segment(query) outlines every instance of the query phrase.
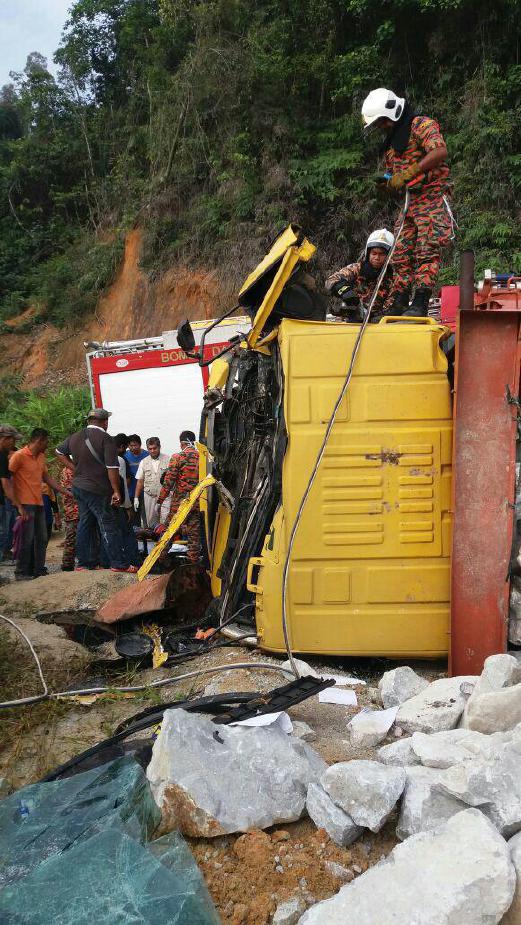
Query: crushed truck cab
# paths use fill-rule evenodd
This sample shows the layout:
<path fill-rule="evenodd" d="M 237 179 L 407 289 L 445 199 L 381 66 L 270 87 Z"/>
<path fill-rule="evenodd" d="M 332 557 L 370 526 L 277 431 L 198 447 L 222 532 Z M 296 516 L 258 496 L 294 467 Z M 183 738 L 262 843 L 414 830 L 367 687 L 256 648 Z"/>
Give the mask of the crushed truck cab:
<path fill-rule="evenodd" d="M 384 320 L 365 329 L 348 391 L 338 413 L 298 528 L 290 560 L 287 605 L 288 635 L 294 651 L 319 654 L 435 657 L 447 654 L 449 633 L 452 408 L 446 357 L 441 346 L 450 331 L 430 319 Z M 225 488 L 233 503 L 225 503 L 213 484 L 208 487 L 201 500 L 215 613 L 221 624 L 236 619 L 242 627 L 254 627 L 261 648 L 279 653 L 285 649 L 281 617 L 283 574 L 291 531 L 336 401 L 342 389 L 360 326 L 327 320 L 324 305 L 304 269 L 315 248 L 291 225 L 240 290 L 240 305 L 252 317 L 252 328 L 245 341 L 213 365 L 201 425 L 201 479 L 211 475 Z"/>

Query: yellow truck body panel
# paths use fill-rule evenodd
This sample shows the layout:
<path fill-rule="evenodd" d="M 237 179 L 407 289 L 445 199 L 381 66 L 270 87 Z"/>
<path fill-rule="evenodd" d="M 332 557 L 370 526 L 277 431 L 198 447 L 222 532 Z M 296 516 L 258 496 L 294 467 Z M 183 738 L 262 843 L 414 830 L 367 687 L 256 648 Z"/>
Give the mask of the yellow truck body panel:
<path fill-rule="evenodd" d="M 427 320 L 423 323 L 378 324 L 367 327 L 346 398 L 341 406 L 297 533 L 291 561 L 288 592 L 289 633 L 292 646 L 297 652 L 398 657 L 435 657 L 447 654 L 449 623 L 449 578 L 452 411 L 446 359 L 439 345 L 445 329 Z M 283 462 L 282 497 L 260 555 L 249 561 L 248 586 L 255 594 L 257 634 L 263 650 L 284 651 L 281 617 L 282 574 L 290 532 L 335 402 L 341 390 L 359 326 L 282 319 L 278 337 L 284 375 L 284 410 L 288 442 Z"/>

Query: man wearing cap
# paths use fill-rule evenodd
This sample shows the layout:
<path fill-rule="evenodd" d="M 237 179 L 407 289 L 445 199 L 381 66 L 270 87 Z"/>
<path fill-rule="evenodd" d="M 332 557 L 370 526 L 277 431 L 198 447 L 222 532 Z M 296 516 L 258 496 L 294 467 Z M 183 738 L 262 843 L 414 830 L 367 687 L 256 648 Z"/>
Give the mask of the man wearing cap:
<path fill-rule="evenodd" d="M 55 449 L 61 463 L 74 470 L 72 485 L 73 494 L 78 505 L 79 517 L 76 539 L 77 570 L 95 569 L 99 563 L 95 539 L 95 532 L 97 527 L 112 571 L 135 573 L 138 569 L 130 564 L 124 548 L 115 510 L 122 500 L 120 487 L 119 464 L 116 444 L 113 438 L 106 433 L 110 413 L 101 408 L 95 408 L 88 415 L 86 428 L 71 435 Z"/>
<path fill-rule="evenodd" d="M 447 148 L 438 123 L 432 118 L 415 112 L 407 101 L 386 88 L 378 88 L 370 92 L 362 105 L 362 117 L 366 129 L 374 127 L 386 135 L 381 149 L 385 154 L 385 168 L 388 189 L 397 193 L 408 191 L 409 199 L 407 212 L 399 214 L 395 228 L 397 239 L 393 258 L 394 270 L 394 300 L 390 314 L 420 317 L 427 316 L 430 297 L 437 278 L 441 257 L 441 250 L 454 236 L 454 221 L 449 200 L 449 169 L 447 161 Z M 415 291 L 413 299 L 409 306 L 412 287 Z"/>
<path fill-rule="evenodd" d="M 10 523 L 14 506 L 16 507 L 13 490 L 11 475 L 9 468 L 9 458 L 15 448 L 16 441 L 22 439 L 22 435 L 12 426 L 8 424 L 0 424 L 0 562 L 9 551 Z"/>

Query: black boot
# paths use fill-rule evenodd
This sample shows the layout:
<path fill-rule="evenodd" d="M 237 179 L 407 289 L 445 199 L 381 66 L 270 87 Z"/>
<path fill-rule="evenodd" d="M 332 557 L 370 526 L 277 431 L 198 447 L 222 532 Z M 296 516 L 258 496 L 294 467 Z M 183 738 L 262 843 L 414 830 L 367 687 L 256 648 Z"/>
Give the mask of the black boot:
<path fill-rule="evenodd" d="M 426 287 L 416 288 L 413 300 L 408 310 L 404 311 L 404 316 L 413 317 L 428 317 L 428 312 L 429 302 L 432 290 Z"/>
<path fill-rule="evenodd" d="M 388 313 L 390 316 L 400 316 L 404 314 L 405 310 L 409 308 L 409 300 L 410 294 L 409 290 L 403 290 L 395 293 L 393 302 Z"/>

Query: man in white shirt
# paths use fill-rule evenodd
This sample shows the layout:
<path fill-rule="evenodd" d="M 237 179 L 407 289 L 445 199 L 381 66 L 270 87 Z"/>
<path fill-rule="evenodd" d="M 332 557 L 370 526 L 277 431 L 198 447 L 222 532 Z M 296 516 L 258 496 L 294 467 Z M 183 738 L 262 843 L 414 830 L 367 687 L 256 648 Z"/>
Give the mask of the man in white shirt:
<path fill-rule="evenodd" d="M 162 509 L 158 509 L 157 499 L 161 489 L 161 478 L 168 466 L 169 456 L 161 452 L 161 445 L 158 437 L 147 438 L 146 445 L 149 455 L 141 460 L 136 476 L 136 487 L 134 499 L 134 510 L 139 511 L 141 495 L 143 497 L 144 513 L 147 527 L 153 528 L 163 521 L 163 514 Z"/>

